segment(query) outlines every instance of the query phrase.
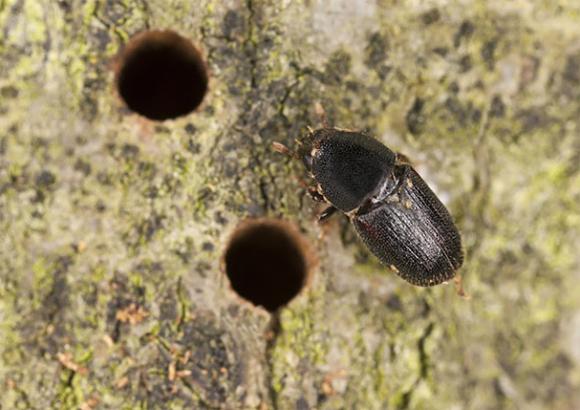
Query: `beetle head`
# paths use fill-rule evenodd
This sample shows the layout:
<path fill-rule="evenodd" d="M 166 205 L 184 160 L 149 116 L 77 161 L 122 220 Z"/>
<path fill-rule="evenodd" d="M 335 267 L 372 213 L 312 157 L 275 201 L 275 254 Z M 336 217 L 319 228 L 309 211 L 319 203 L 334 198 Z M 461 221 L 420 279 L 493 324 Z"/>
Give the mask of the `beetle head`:
<path fill-rule="evenodd" d="M 314 162 L 322 145 L 328 140 L 333 138 L 339 130 L 332 128 L 322 128 L 314 130 L 308 127 L 308 133 L 296 141 L 298 145 L 298 148 L 296 152 L 297 156 L 303 163 L 307 170 L 311 172 L 313 171 Z"/>

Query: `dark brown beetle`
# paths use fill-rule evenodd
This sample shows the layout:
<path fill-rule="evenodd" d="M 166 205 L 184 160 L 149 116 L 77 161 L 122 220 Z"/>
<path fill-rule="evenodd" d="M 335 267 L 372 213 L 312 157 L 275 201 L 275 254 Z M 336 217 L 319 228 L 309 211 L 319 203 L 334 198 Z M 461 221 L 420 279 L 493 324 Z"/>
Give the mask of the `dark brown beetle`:
<path fill-rule="evenodd" d="M 316 183 L 309 191 L 313 198 L 330 204 L 318 218 L 323 221 L 338 210 L 344 212 L 353 224 L 361 239 L 376 256 L 405 280 L 416 286 L 432 286 L 451 280 L 463 262 L 463 256 L 460 236 L 449 213 L 445 207 L 403 155 L 395 153 L 375 139 L 362 133 L 330 128 L 323 128 L 311 132 L 295 154 L 281 143 L 274 143 L 274 149 L 301 159 Z"/>

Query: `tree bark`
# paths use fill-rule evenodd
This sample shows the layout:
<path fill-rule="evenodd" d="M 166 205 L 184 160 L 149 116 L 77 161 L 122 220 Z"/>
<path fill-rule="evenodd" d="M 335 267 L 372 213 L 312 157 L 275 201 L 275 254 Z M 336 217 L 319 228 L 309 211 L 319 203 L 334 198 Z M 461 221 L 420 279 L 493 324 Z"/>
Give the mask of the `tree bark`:
<path fill-rule="evenodd" d="M 579 408 L 580 316 L 578 307 L 580 160 L 580 6 L 570 1 L 460 1 L 404 2 L 389 0 L 286 1 L 38 0 L 0 0 L 0 409 L 388 409 L 564 409 Z M 405 153 L 452 213 L 463 236 L 465 263 L 460 272 L 470 299 L 458 297 L 452 285 L 423 289 L 407 284 L 368 253 L 344 217 L 335 215 L 324 227 L 315 222 L 321 208 L 304 193 L 302 165 L 271 150 L 274 140 L 292 147 L 307 126 L 320 127 L 319 106 L 332 126 L 368 131 L 392 149 Z M 115 74 L 119 54 L 132 35 L 148 29 L 172 29 L 201 49 L 208 66 L 209 89 L 201 107 L 192 114 L 163 122 L 150 121 L 128 110 L 116 91 Z M 299 229 L 316 259 L 307 288 L 274 315 L 241 299 L 231 288 L 222 261 L 231 234 L 241 221 L 258 217 L 284 220 Z"/>

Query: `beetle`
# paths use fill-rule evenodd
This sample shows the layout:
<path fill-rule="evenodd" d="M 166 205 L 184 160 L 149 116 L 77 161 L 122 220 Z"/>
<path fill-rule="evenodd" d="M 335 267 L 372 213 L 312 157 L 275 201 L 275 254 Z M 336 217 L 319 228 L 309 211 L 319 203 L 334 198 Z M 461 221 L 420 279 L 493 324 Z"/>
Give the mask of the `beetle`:
<path fill-rule="evenodd" d="M 373 254 L 403 279 L 416 286 L 428 287 L 452 280 L 464 261 L 460 235 L 448 211 L 404 155 L 394 152 L 377 140 L 364 133 L 341 129 L 324 127 L 308 133 L 305 139 L 298 141 L 298 148 L 295 153 L 279 142 L 273 142 L 273 149 L 301 160 L 309 173 L 314 183 L 308 189 L 313 199 L 330 204 L 319 216 L 319 221 L 324 221 L 337 211 L 342 211 L 349 219 L 359 236 Z"/>

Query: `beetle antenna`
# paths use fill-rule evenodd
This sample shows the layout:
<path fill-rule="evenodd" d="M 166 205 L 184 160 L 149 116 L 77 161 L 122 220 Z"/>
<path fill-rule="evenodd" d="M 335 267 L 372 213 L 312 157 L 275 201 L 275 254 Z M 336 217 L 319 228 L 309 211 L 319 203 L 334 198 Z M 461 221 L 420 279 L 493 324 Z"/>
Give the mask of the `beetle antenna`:
<path fill-rule="evenodd" d="M 329 128 L 328 124 L 326 112 L 324 108 L 320 102 L 316 102 L 314 107 L 315 111 L 316 114 L 324 129 L 325 128 Z"/>
<path fill-rule="evenodd" d="M 274 141 L 271 146 L 273 150 L 282 154 L 292 157 L 296 157 L 296 153 L 290 150 L 288 147 L 281 143 Z"/>

